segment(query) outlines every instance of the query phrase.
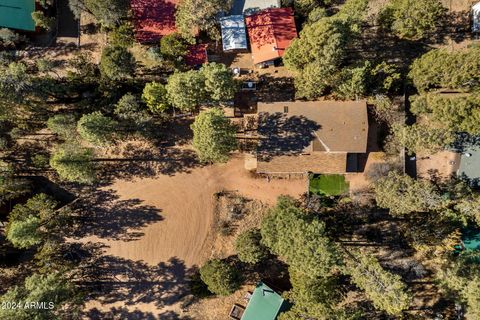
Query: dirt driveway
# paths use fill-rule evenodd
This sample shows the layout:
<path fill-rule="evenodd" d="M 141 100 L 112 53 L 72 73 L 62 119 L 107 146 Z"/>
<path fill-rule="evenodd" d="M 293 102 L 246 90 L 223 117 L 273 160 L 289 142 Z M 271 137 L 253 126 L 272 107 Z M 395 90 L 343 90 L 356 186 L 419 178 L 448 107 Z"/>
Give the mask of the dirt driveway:
<path fill-rule="evenodd" d="M 209 253 L 209 247 L 206 241 L 213 224 L 214 193 L 223 190 L 236 190 L 239 194 L 273 204 L 279 195 L 286 194 L 297 196 L 304 192 L 306 186 L 304 180 L 269 180 L 252 178 L 243 166 L 243 157 L 237 156 L 226 164 L 194 168 L 188 173 L 179 173 L 173 176 L 161 175 L 156 177 L 129 181 L 123 180 L 117 181 L 103 191 L 116 196 L 108 198 L 108 207 L 104 209 L 105 213 L 103 225 L 99 225 L 98 231 L 82 240 L 104 245 L 104 259 L 99 264 L 104 266 L 109 281 L 103 281 L 104 294 L 87 303 L 87 309 L 94 309 L 89 314 L 88 319 L 158 319 L 180 318 L 182 308 L 177 302 L 189 294 L 185 278 L 194 267 L 202 264 Z M 112 236 L 115 229 L 123 231 L 123 236 Z"/>

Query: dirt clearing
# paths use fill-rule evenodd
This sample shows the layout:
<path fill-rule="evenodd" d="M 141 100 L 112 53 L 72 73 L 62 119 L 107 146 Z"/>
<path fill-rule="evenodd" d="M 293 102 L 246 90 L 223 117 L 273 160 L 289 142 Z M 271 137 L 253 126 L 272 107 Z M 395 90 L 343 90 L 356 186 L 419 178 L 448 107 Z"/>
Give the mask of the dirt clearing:
<path fill-rule="evenodd" d="M 154 319 L 163 312 L 182 314 L 181 307 L 177 302 L 189 294 L 185 279 L 194 267 L 202 264 L 211 254 L 212 244 L 207 241 L 214 222 L 215 193 L 224 190 L 232 190 L 248 198 L 258 200 L 272 205 L 280 194 L 298 196 L 305 192 L 306 184 L 304 180 L 268 180 L 261 178 L 254 178 L 243 167 L 243 157 L 237 155 L 229 163 L 195 168 L 188 173 L 179 173 L 173 176 L 161 175 L 154 178 L 137 179 L 132 181 L 118 180 L 109 187 L 99 191 L 110 195 L 103 197 L 104 203 L 93 205 L 92 210 L 99 211 L 103 209 L 102 222 L 96 221 L 97 229 L 90 229 L 90 234 L 81 240 L 103 246 L 103 261 L 107 277 L 116 283 L 110 287 L 109 281 L 102 281 L 102 293 L 87 304 L 87 309 L 97 308 L 88 314 L 90 319 L 120 317 L 124 319 L 134 318 L 134 313 L 139 313 L 148 318 L 152 314 Z M 119 306 L 128 306 L 126 311 Z M 149 295 L 149 300 L 142 300 Z M 132 289 L 132 282 L 136 283 Z"/>

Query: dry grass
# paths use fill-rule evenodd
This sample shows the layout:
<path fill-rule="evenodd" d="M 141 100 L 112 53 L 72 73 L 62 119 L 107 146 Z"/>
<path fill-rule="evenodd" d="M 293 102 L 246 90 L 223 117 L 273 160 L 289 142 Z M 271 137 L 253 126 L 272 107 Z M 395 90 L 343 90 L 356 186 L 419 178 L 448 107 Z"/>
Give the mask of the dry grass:
<path fill-rule="evenodd" d="M 148 52 L 149 47 L 141 45 L 142 44 L 135 43 L 130 49 L 130 51 L 134 57 L 136 61 L 145 67 L 145 68 L 150 69 L 160 67 L 162 66 L 162 63 L 151 58 Z"/>
<path fill-rule="evenodd" d="M 215 213 L 215 229 L 214 238 L 211 255 L 211 258 L 224 258 L 235 254 L 234 244 L 237 236 L 247 230 L 254 228 L 259 228 L 262 218 L 270 207 L 260 201 L 248 199 L 234 192 L 223 191 L 216 194 Z"/>

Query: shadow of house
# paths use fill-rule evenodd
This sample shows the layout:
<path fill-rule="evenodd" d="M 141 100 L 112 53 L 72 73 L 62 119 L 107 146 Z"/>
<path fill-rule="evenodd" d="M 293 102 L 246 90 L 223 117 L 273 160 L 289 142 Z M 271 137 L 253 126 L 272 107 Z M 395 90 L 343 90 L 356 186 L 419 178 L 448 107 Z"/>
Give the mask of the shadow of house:
<path fill-rule="evenodd" d="M 57 0 L 57 37 L 79 38 L 79 20 L 75 18 L 75 17 L 69 7 L 69 0 Z"/>
<path fill-rule="evenodd" d="M 192 150 L 176 148 L 166 148 L 158 150 L 137 150 L 130 154 L 126 154 L 121 158 L 101 158 L 94 160 L 102 164 L 101 182 L 105 185 L 109 183 L 114 179 L 122 179 L 126 180 L 136 178 L 140 178 L 153 177 L 160 174 L 173 176 L 178 173 L 188 173 L 191 169 L 202 165 L 197 158 L 196 153 Z"/>
<path fill-rule="evenodd" d="M 347 101 L 343 102 L 331 101 L 320 101 L 308 102 L 297 101 L 291 102 L 258 103 L 258 126 L 257 131 L 259 141 L 257 151 L 257 172 L 267 174 L 304 174 L 309 172 L 318 173 L 337 173 L 357 172 L 359 167 L 358 155 L 367 153 L 368 127 L 367 107 L 365 101 Z"/>

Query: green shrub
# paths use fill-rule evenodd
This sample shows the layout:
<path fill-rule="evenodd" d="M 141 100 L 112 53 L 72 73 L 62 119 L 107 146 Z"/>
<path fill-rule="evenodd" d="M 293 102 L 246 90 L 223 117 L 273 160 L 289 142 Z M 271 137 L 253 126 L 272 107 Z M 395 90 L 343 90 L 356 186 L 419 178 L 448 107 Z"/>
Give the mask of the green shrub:
<path fill-rule="evenodd" d="M 200 275 L 201 279 L 208 287 L 209 291 L 218 295 L 225 296 L 229 295 L 236 291 L 240 286 L 240 278 L 237 272 L 234 267 L 223 261 L 218 259 L 213 259 L 208 261 L 201 267 L 200 271 Z"/>

